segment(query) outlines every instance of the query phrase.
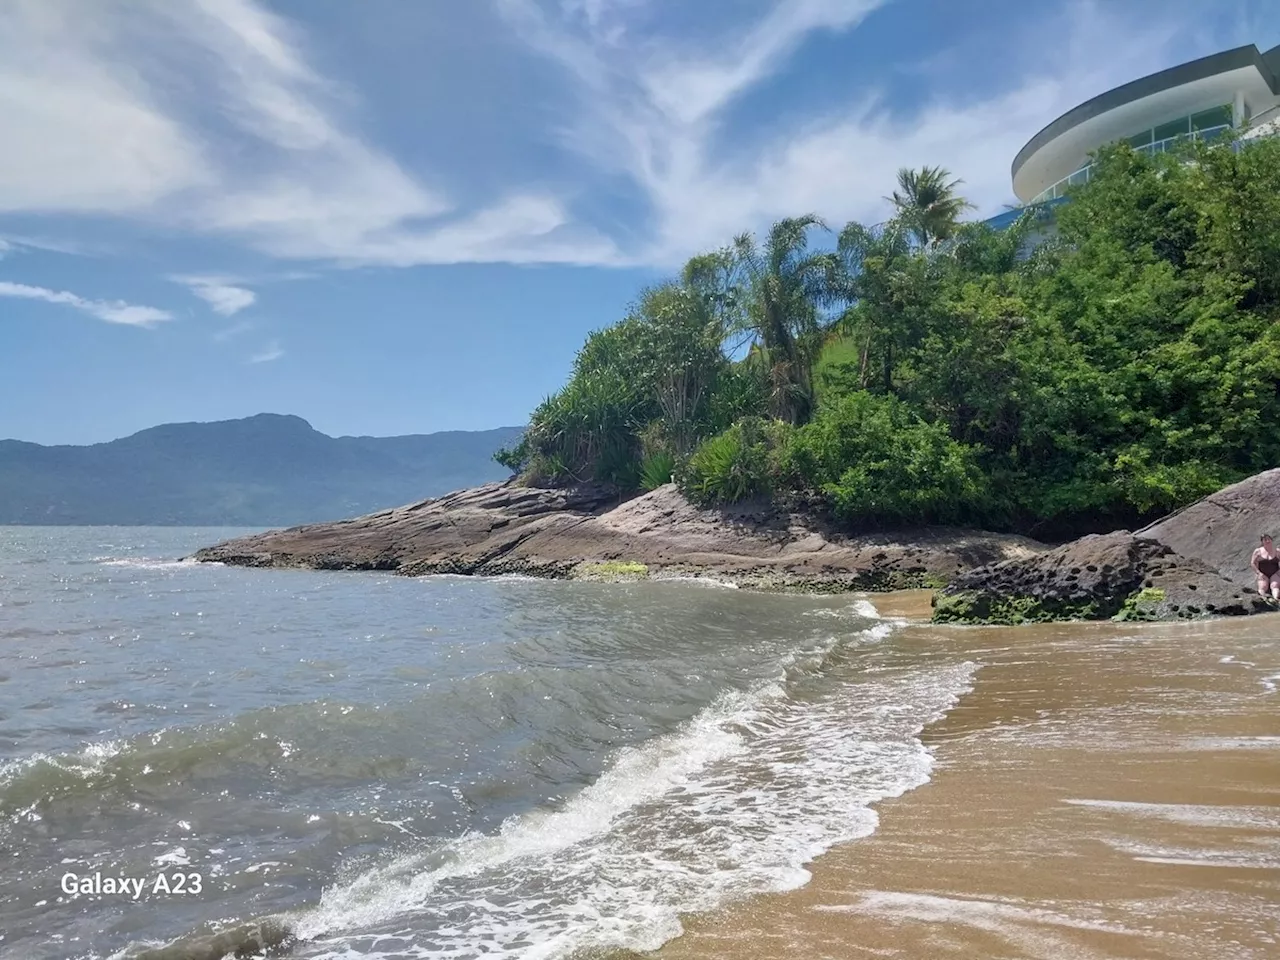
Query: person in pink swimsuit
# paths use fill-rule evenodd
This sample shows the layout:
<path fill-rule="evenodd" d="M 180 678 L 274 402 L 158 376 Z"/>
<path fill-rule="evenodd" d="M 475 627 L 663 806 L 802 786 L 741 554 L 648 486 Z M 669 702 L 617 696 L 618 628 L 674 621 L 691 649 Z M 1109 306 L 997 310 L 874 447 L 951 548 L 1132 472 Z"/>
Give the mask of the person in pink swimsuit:
<path fill-rule="evenodd" d="M 1261 538 L 1261 544 L 1252 554 L 1251 565 L 1257 575 L 1257 591 L 1262 596 L 1280 600 L 1280 557 L 1277 553 L 1271 536 L 1264 534 Z"/>

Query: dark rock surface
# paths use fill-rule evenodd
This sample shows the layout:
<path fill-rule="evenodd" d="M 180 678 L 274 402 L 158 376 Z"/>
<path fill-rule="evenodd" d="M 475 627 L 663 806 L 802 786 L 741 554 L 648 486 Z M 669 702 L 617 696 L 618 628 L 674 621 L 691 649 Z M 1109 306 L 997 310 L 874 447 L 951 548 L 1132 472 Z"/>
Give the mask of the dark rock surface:
<path fill-rule="evenodd" d="M 1102 535 L 1091 535 L 1035 556 L 996 563 L 960 575 L 935 598 L 934 622 L 1009 623 L 1065 619 L 1105 619 L 1171 620 L 1213 615 L 1243 615 L 1275 611 L 1278 605 L 1258 597 L 1252 586 L 1226 579 L 1207 562 L 1176 553 L 1166 544 L 1123 531 Z"/>
<path fill-rule="evenodd" d="M 565 489 L 539 489 L 508 482 L 485 485 L 395 509 L 334 523 L 316 524 L 240 538 L 198 551 L 196 559 L 248 566 L 389 570 L 410 575 L 441 573 L 486 574 L 518 573 L 538 576 L 591 578 L 614 567 L 631 571 L 642 564 L 648 575 L 709 575 L 750 586 L 821 590 L 880 589 L 942 585 L 963 571 L 995 561 L 1034 555 L 1046 547 L 1024 537 L 935 528 L 849 538 L 824 528 L 819 522 L 760 503 L 711 510 L 694 507 L 671 484 L 622 503 L 610 487 L 589 484 Z"/>
<path fill-rule="evenodd" d="M 1280 539 L 1280 469 L 1272 469 L 1222 489 L 1139 531 L 1137 535 L 1159 541 L 1183 556 L 1203 561 L 1228 579 L 1243 585 L 1252 584 L 1254 577 L 1249 564 L 1252 551 L 1258 546 L 1260 534 L 1269 533 Z"/>

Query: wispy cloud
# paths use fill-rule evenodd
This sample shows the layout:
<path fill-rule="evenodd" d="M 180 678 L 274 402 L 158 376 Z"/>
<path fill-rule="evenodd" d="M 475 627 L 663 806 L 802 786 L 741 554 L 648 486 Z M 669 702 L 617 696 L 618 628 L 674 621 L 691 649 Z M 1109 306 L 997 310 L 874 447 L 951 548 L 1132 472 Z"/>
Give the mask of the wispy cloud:
<path fill-rule="evenodd" d="M 253 329 L 253 324 L 243 320 L 235 323 L 214 333 L 211 338 L 216 342 L 225 342 Z"/>
<path fill-rule="evenodd" d="M 121 301 L 105 301 L 88 299 L 69 292 L 10 282 L 0 282 L 0 296 L 37 300 L 50 303 L 70 306 L 103 321 L 125 325 L 146 327 L 172 318 L 172 314 L 168 311 L 148 306 L 131 304 Z"/>
<path fill-rule="evenodd" d="M 681 0 L 491 0 L 517 44 L 563 70 L 565 100 L 554 107 L 564 126 L 546 131 L 577 177 L 572 194 L 522 170 L 476 204 L 447 190 L 437 170 L 404 164 L 368 134 L 378 126 L 355 113 L 361 98 L 324 73 L 307 34 L 259 0 L 155 0 L 130 4 L 87 4 L 73 0 L 8 0 L 0 6 L 0 122 L 8 137 L 0 158 L 0 213 L 65 213 L 128 217 L 176 231 L 231 238 L 273 258 L 350 266 L 478 262 L 675 265 L 685 256 L 783 216 L 815 209 L 834 221 L 885 216 L 884 199 L 898 167 L 941 163 L 965 181 L 965 193 L 986 213 L 1012 199 L 1007 166 L 1020 145 L 1048 120 L 1099 91 L 1200 53 L 1216 39 L 1186 29 L 1202 20 L 1206 5 L 1170 0 L 1155 17 L 1126 5 L 1079 0 L 1044 6 L 1032 36 L 1002 38 L 1008 63 L 1035 49 L 1036 58 L 1007 71 L 1005 84 L 977 95 L 921 74 L 936 92 L 903 106 L 888 84 L 827 107 L 799 98 L 757 116 L 745 137 L 730 125 L 741 106 L 793 67 L 815 36 L 852 32 L 888 0 L 767 0 L 720 6 L 694 41 L 670 28 Z M 251 306 L 253 291 L 234 281 L 206 278 L 191 289 L 225 317 Z M 624 223 L 588 216 L 620 185 L 644 201 L 645 215 Z M 416 156 L 445 157 L 452 145 L 443 141 Z"/>
<path fill-rule="evenodd" d="M 248 362 L 251 364 L 260 364 L 274 361 L 284 356 L 284 351 L 278 341 L 273 340 L 259 351 L 250 356 Z"/>
<path fill-rule="evenodd" d="M 215 0 L 92 6 L 90 12 L 72 0 L 11 0 L 0 8 L 0 125 L 9 135 L 0 157 L 0 212 L 116 214 L 239 238 L 261 252 L 283 258 L 398 265 L 469 261 L 560 262 L 605 261 L 617 256 L 610 240 L 576 222 L 558 199 L 518 185 L 486 206 L 468 211 L 429 183 L 430 173 L 415 174 L 359 135 L 347 119 L 345 91 L 310 67 L 304 52 L 305 39 L 293 25 L 253 0 Z"/>
<path fill-rule="evenodd" d="M 1039 19 L 1038 32 L 1058 39 L 1046 54 L 1036 42 L 1037 59 L 1003 89 L 968 97 L 946 90 L 912 107 L 891 110 L 886 90 L 867 89 L 862 97 L 823 112 L 797 108 L 762 125 L 756 136 L 737 141 L 724 136 L 727 109 L 781 73 L 812 34 L 852 30 L 883 2 L 879 0 L 776 0 L 755 24 L 733 26 L 694 47 L 668 36 L 633 37 L 620 47 L 614 42 L 620 27 L 562 9 L 558 16 L 537 0 L 497 0 L 516 34 L 572 76 L 579 98 L 577 121 L 562 132 L 562 142 L 598 168 L 629 178 L 648 199 L 652 225 L 647 241 L 628 253 L 644 263 L 674 265 L 693 252 L 719 245 L 744 228 L 760 229 L 776 218 L 814 210 L 837 222 L 854 219 L 874 222 L 888 214 L 884 199 L 899 167 L 941 163 L 964 180 L 966 193 L 982 212 L 993 213 L 1012 198 L 1008 166 L 1020 145 L 1049 120 L 1095 93 L 1168 65 L 1187 12 L 1171 6 L 1164 18 L 1146 19 L 1094 2 L 1069 3 Z"/>
<path fill-rule="evenodd" d="M 223 316 L 231 316 L 252 305 L 256 300 L 256 294 L 246 287 L 237 285 L 226 278 L 197 276 L 174 276 L 174 281 L 188 286 L 192 293 L 209 304 L 213 311 Z"/>
<path fill-rule="evenodd" d="M 51 252 L 72 255 L 94 257 L 107 255 L 110 251 L 106 246 L 84 242 L 85 241 L 8 233 L 0 236 L 0 243 L 11 253 L 37 251 Z"/>

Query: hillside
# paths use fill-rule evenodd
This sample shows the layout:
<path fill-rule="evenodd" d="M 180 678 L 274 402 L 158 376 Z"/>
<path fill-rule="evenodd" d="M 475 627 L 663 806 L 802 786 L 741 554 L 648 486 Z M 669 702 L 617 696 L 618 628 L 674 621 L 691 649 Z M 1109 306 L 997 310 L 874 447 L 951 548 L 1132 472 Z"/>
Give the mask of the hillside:
<path fill-rule="evenodd" d="M 518 438 L 523 428 L 509 427 L 473 432 L 460 431 L 393 437 L 329 437 L 296 416 L 262 414 L 244 419 L 207 423 L 165 424 L 110 442 L 85 446 L 49 446 L 10 440 L 0 441 L 0 524 L 209 525 L 289 525 L 356 515 L 506 477 L 509 472 L 491 459 L 494 451 Z"/>

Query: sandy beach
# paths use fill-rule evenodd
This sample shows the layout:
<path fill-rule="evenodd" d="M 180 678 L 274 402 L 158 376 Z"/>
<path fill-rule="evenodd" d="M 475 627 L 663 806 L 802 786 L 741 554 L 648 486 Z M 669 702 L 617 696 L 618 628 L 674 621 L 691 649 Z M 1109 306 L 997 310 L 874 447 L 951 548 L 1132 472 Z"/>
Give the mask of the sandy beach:
<path fill-rule="evenodd" d="M 1065 624 L 1012 628 L 938 628 L 927 625 L 928 593 L 918 592 L 874 598 L 883 616 L 909 618 L 898 639 L 905 656 L 964 657 L 980 665 L 970 694 L 923 735 L 937 758 L 931 783 L 879 806 L 880 826 L 872 836 L 836 849 L 812 864 L 812 880 L 800 890 L 750 899 L 713 916 L 687 918 L 685 935 L 667 945 L 660 957 L 837 960 L 938 958 L 1080 960 L 1167 958 L 1215 960 L 1280 957 L 1280 618 L 1266 617 L 1171 625 Z"/>

